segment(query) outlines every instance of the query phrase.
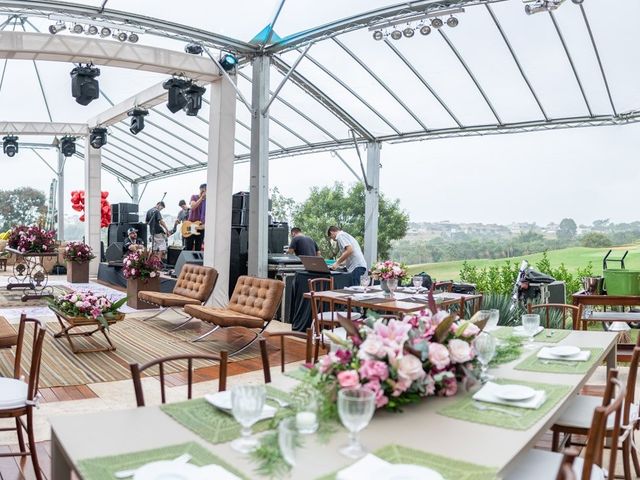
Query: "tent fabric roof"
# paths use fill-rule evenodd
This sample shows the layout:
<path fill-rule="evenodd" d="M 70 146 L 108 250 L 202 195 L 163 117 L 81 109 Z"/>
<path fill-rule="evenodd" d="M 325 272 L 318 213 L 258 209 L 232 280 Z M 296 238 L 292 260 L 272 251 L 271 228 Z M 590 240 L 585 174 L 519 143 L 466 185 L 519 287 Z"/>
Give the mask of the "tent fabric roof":
<path fill-rule="evenodd" d="M 263 2 L 251 2 L 257 11 L 234 35 L 218 26 L 207 23 L 211 16 L 197 13 L 212 2 L 191 2 L 187 13 L 159 7 L 151 0 L 133 2 L 110 0 L 101 12 L 102 2 L 0 1 L 0 26 L 6 30 L 47 31 L 50 13 L 62 13 L 82 21 L 103 20 L 144 29 L 140 42 L 181 51 L 186 41 L 195 40 L 217 50 L 234 52 L 239 56 L 238 87 L 245 98 L 251 98 L 251 56 L 268 53 L 272 59 L 270 90 L 275 92 L 288 74 L 288 79 L 269 108 L 270 158 L 354 147 L 354 141 L 397 142 L 563 128 L 622 124 L 640 120 L 640 99 L 638 50 L 623 47 L 637 43 L 636 19 L 640 17 L 640 3 L 635 0 L 587 0 L 583 3 L 557 0 L 558 8 L 528 16 L 521 1 L 425 0 L 394 5 L 383 1 L 354 3 L 340 9 L 344 19 L 330 18 L 326 7 L 319 13 L 305 1 L 307 12 L 300 14 L 300 5 L 285 3 L 270 36 L 274 12 L 264 11 Z M 86 107 L 76 105 L 71 97 L 57 94 L 68 87 L 68 65 L 39 61 L 18 67 L 19 60 L 0 61 L 0 110 L 14 112 L 2 121 L 81 122 L 140 90 L 165 79 L 164 75 L 104 67 L 100 79 L 103 96 Z M 198 116 L 173 115 L 162 105 L 152 108 L 144 130 L 135 137 L 128 130 L 126 120 L 111 127 L 109 142 L 103 149 L 103 163 L 125 181 L 145 182 L 207 166 L 208 105 L 206 100 Z M 372 28 L 386 32 L 428 24 L 441 11 L 447 11 L 464 9 L 453 14 L 459 21 L 458 27 L 433 28 L 429 34 L 394 40 L 388 35 L 378 42 L 372 38 Z M 237 102 L 236 161 L 249 160 L 251 113 L 242 102 Z M 38 107 L 21 112 L 15 89 L 30 90 Z M 357 12 L 365 5 L 378 6 L 373 11 Z M 302 23 L 327 20 L 318 27 Z M 178 15 L 187 26 L 173 23 Z M 439 14 L 445 22 L 450 14 Z M 244 42 L 233 35 L 253 40 Z"/>

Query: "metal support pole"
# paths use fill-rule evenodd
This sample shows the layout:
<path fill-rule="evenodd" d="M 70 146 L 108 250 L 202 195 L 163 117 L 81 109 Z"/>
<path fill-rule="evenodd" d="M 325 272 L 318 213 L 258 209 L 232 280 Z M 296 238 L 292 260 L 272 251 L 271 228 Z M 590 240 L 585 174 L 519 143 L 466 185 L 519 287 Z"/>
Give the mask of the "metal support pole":
<path fill-rule="evenodd" d="M 84 166 L 85 202 L 85 243 L 89 244 L 96 256 L 91 262 L 89 267 L 91 275 L 97 275 L 98 268 L 100 260 L 100 239 L 101 217 L 101 153 L 100 149 L 93 149 L 87 136 L 84 151 L 85 160 Z"/>
<path fill-rule="evenodd" d="M 58 240 L 63 241 L 64 239 L 64 215 L 65 195 L 64 174 L 65 158 L 60 149 L 58 149 L 58 155 L 57 178 L 58 182 L 57 199 L 57 230 Z"/>
<path fill-rule="evenodd" d="M 377 260 L 377 246 L 379 211 L 379 185 L 380 163 L 380 154 L 381 144 L 378 142 L 367 142 L 367 160 L 366 175 L 369 188 L 365 190 L 365 221 L 364 244 L 364 254 L 367 265 L 371 268 Z"/>
<path fill-rule="evenodd" d="M 270 58 L 266 56 L 258 56 L 253 61 L 252 106 L 253 110 L 251 130 L 250 181 L 250 193 L 248 269 L 249 276 L 267 277 L 268 218 L 268 191 L 269 131 L 269 119 L 267 115 L 262 114 L 269 99 L 269 78 Z"/>
<path fill-rule="evenodd" d="M 132 182 L 131 185 L 131 199 L 132 203 L 137 204 L 139 204 L 140 197 L 139 194 L 139 183 L 137 182 Z"/>

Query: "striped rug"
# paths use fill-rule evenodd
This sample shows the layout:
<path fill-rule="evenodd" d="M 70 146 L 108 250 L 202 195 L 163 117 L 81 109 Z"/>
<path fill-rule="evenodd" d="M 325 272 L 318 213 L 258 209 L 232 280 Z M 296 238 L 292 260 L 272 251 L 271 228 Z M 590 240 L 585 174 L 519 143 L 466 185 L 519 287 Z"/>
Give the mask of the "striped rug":
<path fill-rule="evenodd" d="M 144 363 L 160 357 L 179 354 L 216 354 L 223 350 L 235 350 L 247 336 L 241 337 L 232 331 L 215 333 L 206 341 L 195 343 L 190 342 L 197 334 L 192 330 L 180 330 L 170 333 L 171 323 L 156 319 L 146 322 L 128 317 L 110 328 L 109 335 L 117 351 L 73 354 L 66 338 L 54 338 L 53 334 L 60 330 L 58 322 L 47 322 L 48 329 L 44 344 L 40 380 L 40 387 L 68 386 L 130 379 L 129 363 Z M 14 352 L 3 348 L 0 352 L 0 376 L 12 376 Z M 103 336 L 97 332 L 92 338 L 73 337 L 74 344 L 79 348 L 95 347 L 105 345 Z M 257 342 L 249 348 L 233 357 L 233 361 L 245 360 L 259 356 L 259 347 Z M 165 373 L 173 373 L 186 370 L 186 361 L 165 365 Z M 30 331 L 24 347 L 26 351 L 23 369 L 28 365 L 30 357 L 31 338 Z M 211 362 L 198 361 L 193 364 L 198 367 L 211 366 Z M 149 369 L 149 374 L 157 374 Z"/>

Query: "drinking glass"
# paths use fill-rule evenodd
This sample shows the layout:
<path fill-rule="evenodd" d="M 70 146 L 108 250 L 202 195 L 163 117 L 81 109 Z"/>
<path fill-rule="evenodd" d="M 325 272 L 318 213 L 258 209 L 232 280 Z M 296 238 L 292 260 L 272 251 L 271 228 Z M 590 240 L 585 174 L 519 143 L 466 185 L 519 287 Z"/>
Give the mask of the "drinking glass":
<path fill-rule="evenodd" d="M 295 466 L 296 460 L 296 446 L 298 442 L 298 432 L 294 417 L 288 417 L 281 421 L 278 426 L 278 445 L 283 459 L 291 466 Z"/>
<path fill-rule="evenodd" d="M 242 426 L 241 437 L 235 440 L 231 443 L 231 447 L 235 450 L 241 453 L 249 453 L 256 449 L 258 445 L 258 441 L 251 434 L 251 426 L 260 418 L 265 402 L 266 393 L 264 385 L 244 384 L 246 385 L 236 385 L 231 390 L 232 413 L 236 421 Z"/>
<path fill-rule="evenodd" d="M 522 317 L 522 323 L 523 329 L 528 336 L 528 340 L 525 348 L 532 349 L 530 348 L 535 348 L 534 341 L 534 336 L 537 330 L 540 325 L 540 314 L 523 314 Z"/>
<path fill-rule="evenodd" d="M 318 402 L 315 395 L 312 394 L 305 396 L 304 401 L 300 403 L 300 408 L 295 417 L 296 421 L 296 426 L 299 432 L 306 435 L 311 434 L 316 432 L 318 428 Z"/>
<path fill-rule="evenodd" d="M 387 279 L 387 286 L 390 292 L 390 296 L 393 297 L 394 293 L 398 286 L 398 280 L 397 278 Z"/>
<path fill-rule="evenodd" d="M 418 275 L 414 276 L 413 275 L 412 281 L 413 287 L 417 290 L 421 288 L 422 288 L 423 282 L 423 277 Z"/>
<path fill-rule="evenodd" d="M 362 456 L 367 452 L 358 439 L 357 434 L 368 425 L 375 411 L 375 395 L 371 390 L 360 388 L 355 389 L 343 389 L 338 392 L 338 413 L 341 421 L 344 426 L 349 432 L 349 443 L 339 451 L 344 455 L 354 459 Z"/>
<path fill-rule="evenodd" d="M 487 331 L 491 331 L 496 329 L 498 325 L 499 321 L 500 314 L 499 310 L 495 309 L 491 309 L 489 318 L 486 324 L 485 329 Z"/>
<path fill-rule="evenodd" d="M 365 294 L 366 292 L 368 287 L 369 287 L 371 280 L 370 276 L 366 273 L 365 273 L 360 276 L 360 286 L 363 287 Z"/>
<path fill-rule="evenodd" d="M 481 371 L 480 380 L 483 384 L 492 378 L 487 372 L 489 364 L 494 357 L 496 352 L 496 340 L 490 333 L 482 332 L 474 339 L 473 346 L 478 359 L 481 364 Z"/>

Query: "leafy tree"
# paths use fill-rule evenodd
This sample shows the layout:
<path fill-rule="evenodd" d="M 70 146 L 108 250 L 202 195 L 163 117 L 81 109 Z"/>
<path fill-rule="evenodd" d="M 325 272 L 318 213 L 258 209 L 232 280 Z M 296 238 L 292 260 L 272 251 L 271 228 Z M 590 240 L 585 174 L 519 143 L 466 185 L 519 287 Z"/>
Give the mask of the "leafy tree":
<path fill-rule="evenodd" d="M 575 239 L 577 232 L 577 226 L 574 220 L 570 218 L 564 218 L 560 223 L 557 232 L 557 236 L 558 240 L 565 241 L 571 241 Z"/>
<path fill-rule="evenodd" d="M 42 191 L 29 187 L 23 187 L 12 190 L 0 190 L 0 230 L 5 231 L 16 225 L 30 225 L 38 223 L 46 213 L 46 199 L 45 195 Z"/>
<path fill-rule="evenodd" d="M 581 237 L 580 242 L 582 246 L 587 247 L 594 248 L 605 247 L 609 247 L 613 244 L 610 238 L 606 235 L 602 233 L 596 232 L 592 232 L 586 234 Z"/>
<path fill-rule="evenodd" d="M 296 203 L 292 198 L 284 196 L 276 186 L 270 190 L 271 208 L 271 213 L 274 221 L 287 222 L 290 228 L 296 226 L 292 224 L 294 215 L 298 207 Z"/>
<path fill-rule="evenodd" d="M 317 241 L 324 256 L 335 256 L 337 252 L 327 239 L 326 231 L 329 226 L 335 225 L 354 236 L 364 248 L 363 242 L 365 221 L 365 191 L 363 183 L 358 183 L 352 186 L 347 190 L 343 184 L 337 183 L 330 187 L 312 188 L 309 198 L 299 206 L 293 217 L 295 225 Z M 390 200 L 380 193 L 378 224 L 378 257 L 387 258 L 392 241 L 403 238 L 407 232 L 409 215 L 400 208 L 399 200 Z"/>

